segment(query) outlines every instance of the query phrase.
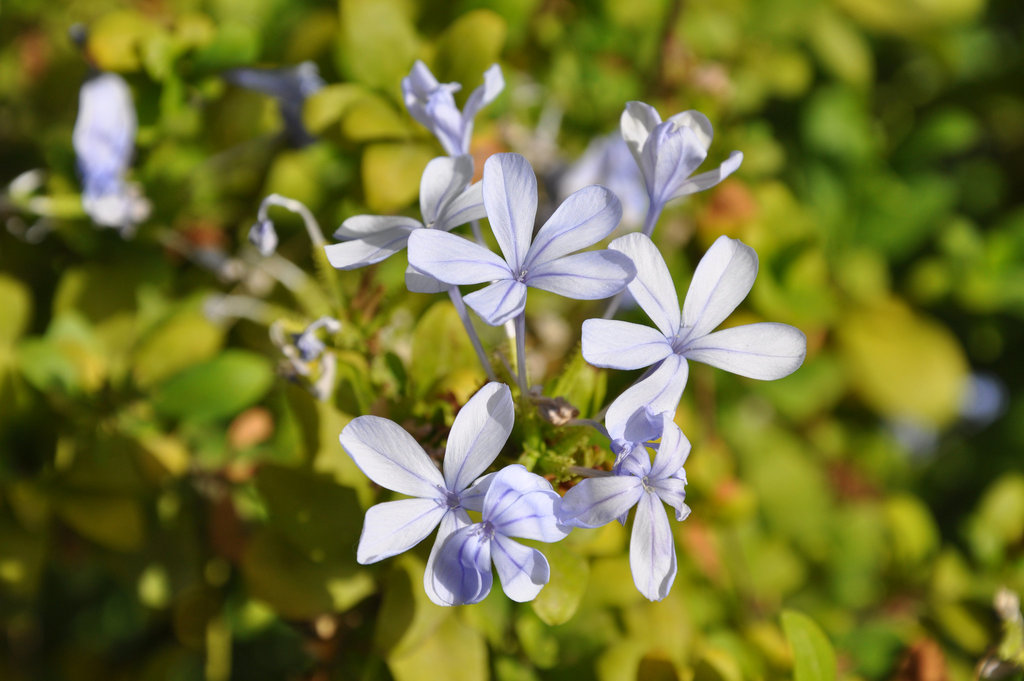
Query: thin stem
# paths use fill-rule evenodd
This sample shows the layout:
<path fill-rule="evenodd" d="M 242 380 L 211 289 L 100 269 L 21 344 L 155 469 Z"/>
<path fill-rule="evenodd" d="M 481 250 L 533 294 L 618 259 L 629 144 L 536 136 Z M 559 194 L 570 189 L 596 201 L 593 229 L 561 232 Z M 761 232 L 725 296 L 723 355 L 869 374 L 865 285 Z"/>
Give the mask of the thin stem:
<path fill-rule="evenodd" d="M 470 225 L 475 239 L 477 243 L 483 246 L 486 246 L 479 220 L 471 220 Z"/>
<path fill-rule="evenodd" d="M 525 337 L 525 310 L 515 320 L 516 351 L 517 351 L 516 361 L 519 387 L 522 395 L 527 396 L 529 392 L 526 370 Z"/>
<path fill-rule="evenodd" d="M 267 208 L 271 205 L 279 206 L 297 214 L 301 217 L 314 247 L 323 247 L 327 242 L 317 221 L 307 207 L 299 201 L 276 194 L 270 194 L 264 199 L 259 208 L 258 215 L 259 220 L 267 220 Z"/>
<path fill-rule="evenodd" d="M 486 374 L 491 381 L 497 381 L 496 377 L 473 325 L 460 292 L 457 286 L 451 286 L 447 291 L 455 309 L 462 322 L 480 362 Z"/>

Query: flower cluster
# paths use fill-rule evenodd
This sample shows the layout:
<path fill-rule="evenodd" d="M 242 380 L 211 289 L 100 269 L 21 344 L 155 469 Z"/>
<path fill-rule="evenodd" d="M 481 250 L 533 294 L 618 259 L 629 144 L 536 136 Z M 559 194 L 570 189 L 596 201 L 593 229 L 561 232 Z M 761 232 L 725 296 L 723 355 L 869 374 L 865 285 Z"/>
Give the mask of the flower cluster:
<path fill-rule="evenodd" d="M 479 603 L 492 589 L 492 561 L 505 594 L 514 601 L 531 601 L 548 581 L 551 571 L 543 554 L 512 539 L 557 542 L 575 528 L 596 528 L 616 520 L 625 524 L 634 506 L 629 560 L 636 588 L 648 599 L 661 600 L 670 592 L 678 563 L 667 504 L 679 522 L 687 517 L 685 464 L 691 445 L 673 419 L 687 382 L 689 361 L 701 362 L 742 376 L 765 380 L 782 378 L 800 367 L 807 349 L 803 332 L 784 324 L 761 322 L 716 331 L 748 294 L 757 274 L 757 255 L 749 246 L 722 235 L 698 264 L 681 307 L 666 263 L 650 235 L 665 204 L 674 198 L 711 187 L 738 167 L 743 155 L 736 151 L 717 170 L 690 177 L 706 156 L 713 132 L 705 116 L 691 110 L 662 121 L 652 106 L 629 102 L 622 118 L 622 137 L 647 190 L 648 204 L 643 231 L 616 238 L 605 248 L 586 250 L 613 234 L 622 219 L 622 205 L 613 191 L 601 185 L 584 186 L 565 198 L 537 230 L 538 180 L 529 161 L 517 153 L 498 153 L 485 160 L 481 182 L 474 184 L 469 144 L 475 114 L 501 91 L 501 71 L 494 65 L 460 113 L 453 101 L 458 84 L 440 84 L 420 61 L 402 84 L 409 114 L 432 130 L 449 155 L 430 161 L 421 179 L 420 220 L 405 216 L 357 216 L 347 219 L 334 235 L 341 242 L 324 246 L 329 263 L 342 270 L 364 267 L 408 249 L 407 286 L 411 292 L 449 292 L 490 380 L 459 411 L 452 426 L 440 470 L 413 437 L 394 422 L 377 416 L 357 416 L 340 434 L 341 445 L 369 479 L 405 497 L 380 503 L 368 509 L 356 555 L 361 564 L 373 563 L 410 549 L 437 530 L 424 575 L 424 589 L 431 600 L 442 605 Z M 515 338 L 519 408 L 528 410 L 553 400 L 530 385 L 525 368 L 526 305 L 530 287 L 581 300 L 614 299 L 627 290 L 654 326 L 604 318 L 587 319 L 582 326 L 582 358 L 599 368 L 648 371 L 609 404 L 602 423 L 587 421 L 607 437 L 614 461 L 609 470 L 572 469 L 582 478 L 561 497 L 547 480 L 524 467 L 509 442 L 517 410 L 510 387 L 499 380 L 469 318 L 467 306 L 489 325 L 506 325 Z M 490 250 L 476 223 L 486 217 L 500 254 Z M 253 243 L 274 242 L 258 222 Z M 466 223 L 473 226 L 473 240 L 453 231 Z M 508 465 L 488 473 L 507 447 Z M 461 286 L 484 285 L 462 297 Z"/>

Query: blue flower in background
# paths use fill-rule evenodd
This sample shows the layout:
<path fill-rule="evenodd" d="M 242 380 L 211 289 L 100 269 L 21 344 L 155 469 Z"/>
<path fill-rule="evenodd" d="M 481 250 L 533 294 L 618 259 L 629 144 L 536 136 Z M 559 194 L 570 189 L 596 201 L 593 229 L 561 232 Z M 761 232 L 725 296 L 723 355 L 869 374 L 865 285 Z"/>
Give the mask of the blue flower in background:
<path fill-rule="evenodd" d="M 469 240 L 437 230 L 418 230 L 409 238 L 409 259 L 414 268 L 454 286 L 494 282 L 466 296 L 464 301 L 490 325 L 500 325 L 524 312 L 528 287 L 543 289 L 571 298 L 589 300 L 609 297 L 622 290 L 636 272 L 627 255 L 606 249 L 572 254 L 603 239 L 618 225 L 621 214 L 620 202 L 608 189 L 598 186 L 586 187 L 564 201 L 533 237 L 538 198 L 536 177 L 528 161 L 519 154 L 505 153 L 492 156 L 486 161 L 483 176 L 483 201 L 490 224 L 504 258 Z"/>
<path fill-rule="evenodd" d="M 458 111 L 453 94 L 461 89 L 461 84 L 455 83 L 440 84 L 423 61 L 417 60 L 409 74 L 402 81 L 401 86 L 405 105 L 411 116 L 433 133 L 450 156 L 468 155 L 475 117 L 480 110 L 494 100 L 504 88 L 504 81 L 500 67 L 496 63 L 485 71 L 483 84 L 474 90 L 466 101 L 463 111 Z"/>
<path fill-rule="evenodd" d="M 378 485 L 413 498 L 380 503 L 367 510 L 357 552 L 357 561 L 362 564 L 373 563 L 406 551 L 420 542 L 436 528 L 440 528 L 425 571 L 424 588 L 432 601 L 442 605 L 451 604 L 456 598 L 443 580 L 440 584 L 432 576 L 438 550 L 449 535 L 472 524 L 466 509 L 480 511 L 493 476 L 478 477 L 496 458 L 510 434 L 514 420 L 514 409 L 509 387 L 492 381 L 479 390 L 457 414 L 448 438 L 442 473 L 411 435 L 390 420 L 370 415 L 354 418 L 340 434 L 341 445 L 367 477 Z"/>
<path fill-rule="evenodd" d="M 557 511 L 561 499 L 545 479 L 528 471 L 522 465 L 509 465 L 494 475 L 483 501 L 481 521 L 453 532 L 444 542 L 437 554 L 433 576 L 436 592 L 447 594 L 444 605 L 476 604 L 488 595 L 492 585 L 491 563 L 493 559 L 504 593 L 513 601 L 524 602 L 534 599 L 550 578 L 549 564 L 541 552 L 512 541 L 514 537 L 546 542 L 556 542 L 566 537 L 570 530 L 558 522 Z"/>
<path fill-rule="evenodd" d="M 480 182 L 470 185 L 473 173 L 473 162 L 471 156 L 439 157 L 428 162 L 421 179 L 420 203 L 423 222 L 402 216 L 358 215 L 345 220 L 333 236 L 347 241 L 326 246 L 325 251 L 329 261 L 336 268 L 345 270 L 358 268 L 379 262 L 405 248 L 412 232 L 424 228 L 445 231 L 485 216 Z M 415 292 L 434 293 L 445 290 L 446 286 L 429 276 L 410 268 L 406 274 L 406 282 L 409 289 Z"/>
<path fill-rule="evenodd" d="M 635 584 L 645 597 L 653 601 L 661 600 L 669 594 L 677 569 L 674 540 L 663 502 L 675 509 L 677 521 L 684 520 L 691 512 L 685 501 L 686 476 L 683 467 L 690 450 L 690 443 L 672 420 L 672 414 L 660 414 L 660 440 L 653 463 L 644 443 L 638 443 L 620 452 L 613 474 L 585 479 L 569 490 L 559 506 L 559 519 L 563 524 L 586 528 L 597 528 L 617 519 L 624 521 L 630 509 L 636 506 L 630 545 L 630 565 Z"/>
<path fill-rule="evenodd" d="M 295 147 L 301 147 L 312 143 L 315 139 L 307 130 L 303 121 L 303 107 L 306 99 L 324 87 L 325 83 L 319 74 L 318 68 L 314 62 L 306 61 L 295 66 L 289 67 L 267 69 L 246 67 L 232 69 L 224 73 L 225 80 L 239 87 L 269 95 L 276 99 L 285 125 L 285 133 L 290 144 Z"/>
<path fill-rule="evenodd" d="M 151 206 L 136 185 L 125 180 L 133 156 L 137 122 L 130 89 L 122 77 L 113 73 L 99 73 L 84 81 L 79 94 L 79 108 L 72 139 L 83 187 L 82 196 L 83 208 L 97 225 L 117 228 L 123 236 L 130 236 L 138 222 L 147 219 Z"/>
<path fill-rule="evenodd" d="M 670 273 L 657 247 L 644 234 L 629 234 L 613 241 L 609 247 L 630 257 L 638 273 L 627 288 L 656 328 L 618 320 L 592 319 L 585 321 L 582 328 L 582 355 L 593 366 L 621 369 L 637 369 L 655 365 L 650 373 L 621 394 L 609 407 L 607 420 L 624 423 L 638 408 L 646 407 L 655 413 L 675 412 L 688 376 L 688 360 L 698 361 L 750 378 L 773 380 L 789 375 L 801 365 L 806 354 L 806 338 L 801 331 L 787 324 L 765 322 L 744 325 L 713 332 L 735 309 L 750 291 L 757 273 L 758 259 L 753 249 L 738 240 L 720 236 L 698 263 L 681 311 Z"/>
<path fill-rule="evenodd" d="M 743 158 L 742 152 L 734 151 L 717 169 L 690 177 L 705 159 L 713 137 L 712 127 L 706 116 L 696 111 L 686 111 L 675 115 L 663 122 L 654 108 L 642 102 L 632 101 L 627 104 L 620 121 L 621 133 L 643 175 L 650 203 L 644 233 L 650 235 L 657 219 L 666 203 L 672 199 L 705 190 L 719 183 L 739 167 Z"/>
<path fill-rule="evenodd" d="M 594 184 L 606 186 L 619 198 L 623 208 L 622 222 L 624 227 L 638 228 L 642 223 L 649 203 L 644 181 L 637 164 L 633 162 L 629 148 L 620 134 L 615 132 L 592 140 L 581 157 L 566 169 L 558 182 L 558 194 L 563 199 L 583 187 Z"/>

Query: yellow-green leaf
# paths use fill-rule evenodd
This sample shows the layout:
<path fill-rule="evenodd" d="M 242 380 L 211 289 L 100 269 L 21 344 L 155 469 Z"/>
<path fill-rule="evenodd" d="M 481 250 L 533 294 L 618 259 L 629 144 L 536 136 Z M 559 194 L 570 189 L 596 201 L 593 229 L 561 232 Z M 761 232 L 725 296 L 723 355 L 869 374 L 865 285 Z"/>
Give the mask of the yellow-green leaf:
<path fill-rule="evenodd" d="M 782 625 L 793 652 L 794 674 L 795 681 L 835 681 L 837 672 L 835 652 L 828 638 L 816 623 L 810 618 L 802 613 L 786 609 L 781 616 Z"/>

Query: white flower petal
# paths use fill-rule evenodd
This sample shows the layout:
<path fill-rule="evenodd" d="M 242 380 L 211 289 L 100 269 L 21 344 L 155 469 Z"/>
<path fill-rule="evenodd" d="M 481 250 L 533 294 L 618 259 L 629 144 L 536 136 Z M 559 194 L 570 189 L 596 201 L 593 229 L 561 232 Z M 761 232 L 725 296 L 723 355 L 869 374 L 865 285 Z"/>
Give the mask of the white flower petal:
<path fill-rule="evenodd" d="M 671 198 L 677 198 L 705 190 L 716 185 L 737 170 L 743 161 L 743 152 L 733 151 L 730 155 L 717 169 L 696 175 L 683 182 Z"/>
<path fill-rule="evenodd" d="M 806 337 L 801 331 L 789 325 L 769 322 L 763 322 L 725 329 L 697 339 L 687 346 L 683 353 L 685 357 L 746 377 L 764 380 L 773 380 L 787 376 L 801 366 L 806 355 Z"/>
<path fill-rule="evenodd" d="M 657 480 L 667 478 L 673 475 L 683 467 L 691 449 L 691 444 L 673 420 L 674 414 L 663 414 L 664 426 L 659 447 L 650 471 L 650 478 Z"/>
<path fill-rule="evenodd" d="M 430 226 L 434 229 L 448 231 L 455 227 L 486 217 L 486 213 L 482 196 L 482 183 L 478 182 L 469 186 L 444 207 L 435 223 Z"/>
<path fill-rule="evenodd" d="M 529 162 L 521 155 L 514 153 L 501 153 L 490 156 L 485 163 L 483 174 L 483 200 L 492 230 L 510 268 L 517 272 L 524 262 L 531 242 L 537 207 L 537 185 L 536 176 Z"/>
<path fill-rule="evenodd" d="M 575 192 L 562 202 L 536 235 L 529 249 L 524 266 L 527 270 L 592 245 L 604 238 L 618 226 L 622 213 L 621 203 L 611 191 L 602 186 L 592 185 Z"/>
<path fill-rule="evenodd" d="M 663 334 L 656 329 L 647 326 L 616 320 L 590 319 L 583 322 L 582 329 L 582 353 L 585 360 L 593 366 L 628 370 L 649 366 L 674 353 L 672 347 Z"/>
<path fill-rule="evenodd" d="M 487 323 L 492 326 L 498 326 L 519 315 L 524 311 L 527 293 L 527 286 L 521 282 L 510 279 L 506 279 L 464 296 L 464 302 L 471 308 Z"/>
<path fill-rule="evenodd" d="M 433 594 L 439 598 L 438 605 L 456 605 L 478 603 L 489 593 L 492 584 L 491 563 L 491 541 L 482 534 L 480 523 L 457 530 L 446 539 L 438 551 L 433 565 L 432 576 L 434 583 Z"/>
<path fill-rule="evenodd" d="M 699 143 L 706 152 L 710 147 L 713 137 L 713 129 L 709 120 L 705 115 L 698 111 L 694 110 L 689 110 L 671 116 L 668 120 L 678 127 L 684 127 L 690 129 L 695 135 Z"/>
<path fill-rule="evenodd" d="M 648 104 L 637 101 L 629 101 L 626 106 L 620 118 L 620 127 L 622 136 L 638 164 L 640 164 L 641 152 L 652 130 L 662 122 L 660 117 L 656 110 Z"/>
<path fill-rule="evenodd" d="M 681 320 L 680 308 L 672 277 L 660 252 L 649 237 L 640 233 L 634 233 L 616 239 L 609 244 L 609 248 L 624 253 L 633 261 L 638 274 L 629 284 L 627 288 L 638 304 L 666 337 L 671 338 L 678 332 Z"/>
<path fill-rule="evenodd" d="M 526 275 L 525 283 L 529 286 L 552 292 L 570 298 L 582 300 L 591 300 L 609 297 L 623 290 L 635 275 L 635 269 L 631 260 L 621 253 L 607 249 L 564 256 L 555 260 L 534 265 Z"/>
<path fill-rule="evenodd" d="M 675 128 L 673 123 L 666 122 L 657 126 L 652 132 L 641 154 L 641 166 L 652 203 L 662 205 L 672 198 L 678 189 L 706 158 L 706 150 L 702 147 L 696 134 L 688 127 Z"/>
<path fill-rule="evenodd" d="M 433 499 L 439 497 L 444 487 L 444 480 L 441 473 L 416 441 L 406 431 L 390 420 L 372 415 L 356 417 L 345 427 L 340 435 L 340 443 L 363 473 L 380 486 L 407 495 Z"/>
<path fill-rule="evenodd" d="M 698 264 L 684 302 L 682 313 L 683 326 L 689 327 L 689 338 L 696 339 L 709 333 L 728 317 L 749 293 L 757 274 L 758 259 L 755 251 L 738 240 L 722 236 L 717 239 Z"/>
<path fill-rule="evenodd" d="M 507 265 L 502 259 L 482 246 L 462 237 L 438 230 L 430 229 L 421 229 L 413 232 L 409 239 L 409 262 L 414 268 L 432 276 L 441 281 L 454 285 L 474 284 L 501 279 L 508 279 L 512 276 Z"/>
<path fill-rule="evenodd" d="M 444 584 L 435 578 L 435 565 L 437 556 L 446 539 L 456 531 L 469 526 L 473 523 L 464 509 L 455 507 L 444 514 L 438 527 L 438 532 L 427 561 L 423 579 L 424 589 L 429 599 L 437 605 L 446 605 L 452 603 L 455 599 L 455 594 L 446 588 Z"/>
<path fill-rule="evenodd" d="M 410 265 L 408 265 L 405 274 L 405 281 L 407 289 L 412 292 L 430 294 L 439 293 L 447 290 L 452 286 L 438 280 L 430 275 L 419 271 Z"/>
<path fill-rule="evenodd" d="M 550 578 L 550 568 L 545 556 L 538 550 L 524 546 L 500 534 L 496 534 L 492 546 L 492 557 L 504 593 L 512 600 L 518 602 L 528 602 L 535 598 Z"/>
<path fill-rule="evenodd" d="M 652 601 L 660 601 L 668 595 L 675 577 L 677 569 L 674 541 L 666 512 L 660 499 L 655 493 L 646 493 L 639 501 L 634 519 L 630 545 L 630 565 L 636 588 L 647 598 Z"/>
<path fill-rule="evenodd" d="M 473 120 L 480 110 L 492 102 L 503 91 L 505 83 L 501 69 L 498 64 L 493 64 L 483 73 L 483 84 L 475 89 L 467 99 L 463 112 L 463 119 L 468 123 L 471 131 Z M 464 140 L 468 148 L 469 139 Z"/>
<path fill-rule="evenodd" d="M 556 513 L 560 497 L 553 490 L 549 482 L 538 475 L 528 472 L 524 466 L 516 464 L 504 468 L 496 474 L 485 497 L 482 514 L 483 520 L 492 524 L 496 532 L 508 536 L 549 542 L 560 541 L 570 530 L 558 524 Z"/>
<path fill-rule="evenodd" d="M 403 227 L 410 231 L 424 226 L 418 221 L 404 216 L 357 215 L 346 219 L 334 233 L 334 238 L 340 240 L 364 237 Z"/>
<path fill-rule="evenodd" d="M 421 177 L 420 190 L 420 205 L 424 224 L 430 226 L 437 221 L 438 216 L 449 203 L 456 198 L 471 181 L 473 173 L 473 160 L 468 154 L 454 157 L 440 157 L 432 159 L 426 166 Z"/>
<path fill-rule="evenodd" d="M 467 489 L 459 493 L 461 506 L 471 511 L 482 512 L 484 500 L 496 473 L 489 473 L 479 478 Z"/>
<path fill-rule="evenodd" d="M 664 502 L 676 510 L 676 520 L 679 521 L 685 520 L 690 514 L 690 509 L 685 502 L 685 480 L 675 477 L 671 477 L 652 482 L 652 487 L 656 492 L 659 498 Z"/>
<path fill-rule="evenodd" d="M 559 519 L 562 524 L 576 527 L 593 528 L 600 527 L 624 515 L 636 504 L 643 492 L 641 480 L 633 475 L 617 475 L 591 478 L 586 478 L 570 489 L 563 497 L 559 510 Z"/>
<path fill-rule="evenodd" d="M 329 244 L 323 247 L 330 264 L 337 269 L 348 270 L 362 267 L 382 261 L 406 248 L 410 234 L 409 227 L 400 227 L 335 244 Z"/>
<path fill-rule="evenodd" d="M 468 487 L 495 459 L 508 439 L 514 423 L 514 407 L 509 386 L 491 381 L 475 393 L 456 415 L 447 443 L 443 466 L 444 476 L 448 490 L 459 492 Z"/>
<path fill-rule="evenodd" d="M 446 509 L 435 499 L 425 499 L 415 498 L 381 503 L 373 506 L 367 510 L 357 550 L 357 561 L 361 564 L 370 564 L 401 553 L 415 546 L 434 530 L 445 514 Z"/>
<path fill-rule="evenodd" d="M 651 374 L 627 389 L 609 405 L 605 420 L 611 434 L 614 429 L 624 428 L 629 419 L 637 409 L 646 408 L 652 413 L 670 412 L 674 414 L 678 406 L 688 375 L 688 367 L 685 358 L 674 354 L 665 358 Z"/>

